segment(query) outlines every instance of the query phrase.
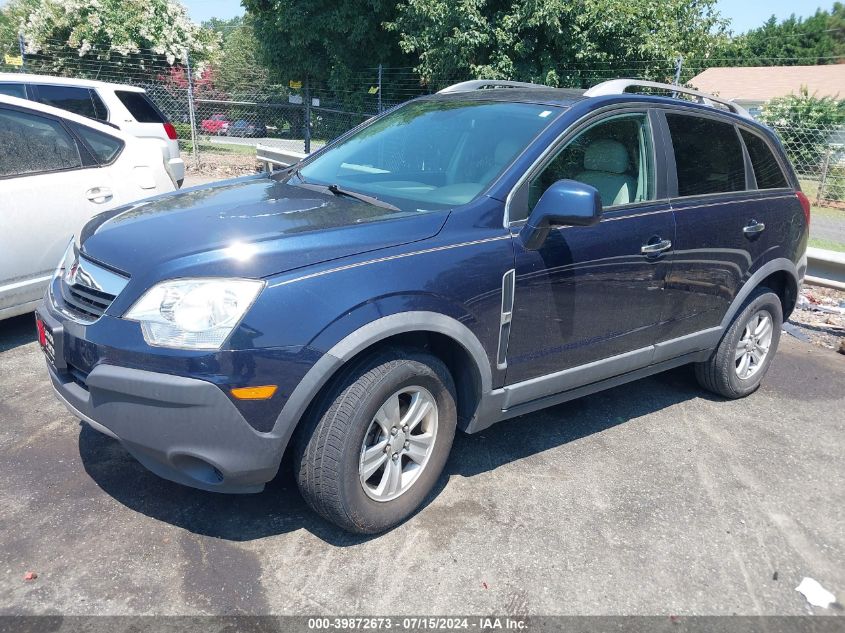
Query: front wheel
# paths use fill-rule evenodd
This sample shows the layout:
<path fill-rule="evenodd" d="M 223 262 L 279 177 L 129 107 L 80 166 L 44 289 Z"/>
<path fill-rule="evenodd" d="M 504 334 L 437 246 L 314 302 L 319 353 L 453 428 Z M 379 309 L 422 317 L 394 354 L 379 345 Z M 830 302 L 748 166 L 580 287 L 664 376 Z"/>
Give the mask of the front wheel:
<path fill-rule="evenodd" d="M 415 350 L 392 349 L 375 354 L 351 371 L 327 393 L 300 434 L 297 444 L 297 480 L 304 498 L 317 513 L 347 530 L 359 533 L 378 533 L 395 526 L 414 512 L 433 488 L 447 460 L 454 436 L 457 419 L 454 382 L 446 366 L 437 357 Z"/>
<path fill-rule="evenodd" d="M 707 361 L 695 364 L 696 378 L 703 387 L 726 398 L 741 398 L 756 391 L 768 370 L 778 346 L 782 324 L 782 307 L 779 297 L 768 288 L 762 287 L 754 291 L 746 301 L 723 337 L 715 352 Z"/>

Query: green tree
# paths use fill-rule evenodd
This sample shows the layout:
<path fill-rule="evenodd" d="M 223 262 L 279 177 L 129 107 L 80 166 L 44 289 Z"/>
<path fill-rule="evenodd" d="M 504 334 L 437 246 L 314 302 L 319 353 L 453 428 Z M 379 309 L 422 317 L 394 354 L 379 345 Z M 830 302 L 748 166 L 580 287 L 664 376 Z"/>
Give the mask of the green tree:
<path fill-rule="evenodd" d="M 17 54 L 19 51 L 19 34 L 29 15 L 34 11 L 38 4 L 38 0 L 13 0 L 0 7 L 0 49 L 0 53 L 4 54 L 7 53 Z"/>
<path fill-rule="evenodd" d="M 831 142 L 832 135 L 845 123 L 845 102 L 831 97 L 819 97 L 809 94 L 805 87 L 796 95 L 773 99 L 763 106 L 759 120 L 773 128 L 778 132 L 793 164 L 799 172 L 816 170 Z"/>
<path fill-rule="evenodd" d="M 266 92 L 270 86 L 270 73 L 260 56 L 260 42 L 256 36 L 252 19 L 249 17 L 238 24 L 230 25 L 235 28 L 226 28 L 223 32 L 224 41 L 221 57 L 215 68 L 215 83 L 217 88 L 231 95 L 249 95 Z"/>
<path fill-rule="evenodd" d="M 762 26 L 732 39 L 723 52 L 729 63 L 740 62 L 744 65 L 799 65 L 837 63 L 836 57 L 845 54 L 845 5 L 837 1 L 830 11 L 817 10 L 815 14 L 806 18 L 800 18 L 793 15 L 779 22 L 775 16 L 771 16 Z"/>
<path fill-rule="evenodd" d="M 244 16 L 235 16 L 228 19 L 224 19 L 213 17 L 206 21 L 202 22 L 202 27 L 218 33 L 223 41 L 225 42 L 226 37 L 236 29 L 243 25 L 244 21 Z"/>
<path fill-rule="evenodd" d="M 253 17 L 255 32 L 260 44 L 260 53 L 263 60 L 280 73 L 280 78 L 285 82 L 292 80 L 324 84 L 341 92 L 347 91 L 360 80 L 356 74 L 362 69 L 375 67 L 380 63 L 396 66 L 407 64 L 399 48 L 397 37 L 384 28 L 383 23 L 393 20 L 396 15 L 396 0 L 348 0 L 341 2 L 333 0 L 243 0 L 244 5 Z"/>
<path fill-rule="evenodd" d="M 402 50 L 418 59 L 417 70 L 427 81 L 456 77 L 503 78 L 536 81 L 552 85 L 587 85 L 599 79 L 627 74 L 664 80 L 672 77 L 672 59 L 678 56 L 706 57 L 712 53 L 727 24 L 715 9 L 714 0 L 533 0 L 400 0 L 397 18 L 386 26 L 398 35 Z"/>
<path fill-rule="evenodd" d="M 78 76 L 100 71 L 105 67 L 125 67 L 133 70 L 175 65 L 181 62 L 189 53 L 198 72 L 215 57 L 219 49 L 219 37 L 213 32 L 191 22 L 184 7 L 174 0 L 33 0 L 12 0 L 2 10 L 8 25 L 24 36 L 27 54 L 35 56 L 33 62 L 52 72 L 70 72 Z"/>

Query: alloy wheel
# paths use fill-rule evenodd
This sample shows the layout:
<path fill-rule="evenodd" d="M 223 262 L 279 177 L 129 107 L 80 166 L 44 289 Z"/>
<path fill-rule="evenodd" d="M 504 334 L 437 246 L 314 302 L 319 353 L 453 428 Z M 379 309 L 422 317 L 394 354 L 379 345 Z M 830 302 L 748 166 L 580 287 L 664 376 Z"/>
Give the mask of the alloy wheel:
<path fill-rule="evenodd" d="M 379 408 L 369 426 L 363 440 L 359 464 L 359 477 L 365 493 L 374 501 L 385 502 L 397 498 L 411 487 L 425 468 L 432 453 L 437 435 L 438 417 L 437 403 L 429 391 L 421 386 L 407 386 L 394 393 Z"/>

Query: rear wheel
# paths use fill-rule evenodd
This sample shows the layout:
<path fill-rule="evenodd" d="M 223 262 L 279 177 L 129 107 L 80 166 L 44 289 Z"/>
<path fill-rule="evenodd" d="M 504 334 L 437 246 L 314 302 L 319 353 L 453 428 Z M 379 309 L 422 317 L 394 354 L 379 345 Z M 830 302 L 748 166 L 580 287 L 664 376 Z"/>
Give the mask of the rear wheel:
<path fill-rule="evenodd" d="M 456 424 L 455 390 L 452 378 L 444 364 L 434 356 L 414 350 L 390 349 L 370 357 L 351 371 L 333 387 L 313 413 L 297 444 L 297 479 L 304 498 L 317 513 L 347 530 L 360 533 L 377 533 L 395 526 L 415 511 L 433 488 L 447 460 L 454 436 Z"/>
<path fill-rule="evenodd" d="M 695 371 L 698 382 L 706 389 L 728 398 L 740 398 L 753 393 L 760 385 L 777 350 L 782 324 L 782 308 L 779 297 L 768 288 L 762 287 L 753 292 L 737 315 L 714 353 L 707 361 L 695 364 Z"/>

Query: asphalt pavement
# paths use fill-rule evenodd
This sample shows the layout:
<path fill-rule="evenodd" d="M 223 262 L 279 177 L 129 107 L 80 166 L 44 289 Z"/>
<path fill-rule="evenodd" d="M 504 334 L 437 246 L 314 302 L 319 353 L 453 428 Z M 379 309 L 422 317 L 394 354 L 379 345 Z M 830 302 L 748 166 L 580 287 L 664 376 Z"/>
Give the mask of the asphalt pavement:
<path fill-rule="evenodd" d="M 228 496 L 202 492 L 169 483 L 146 471 L 116 442 L 81 424 L 53 397 L 29 314 L 0 324 L 0 614 L 490 614 L 771 614 L 842 613 L 809 606 L 795 588 L 804 576 L 814 578 L 843 601 L 845 585 L 845 357 L 786 336 L 763 388 L 746 400 L 723 401 L 700 390 L 685 367 L 498 425 L 476 436 L 458 436 L 444 476 L 421 512 L 388 534 L 366 538 L 344 534 L 311 513 L 300 498 L 287 469 L 260 495 Z"/>

